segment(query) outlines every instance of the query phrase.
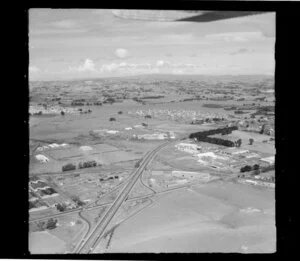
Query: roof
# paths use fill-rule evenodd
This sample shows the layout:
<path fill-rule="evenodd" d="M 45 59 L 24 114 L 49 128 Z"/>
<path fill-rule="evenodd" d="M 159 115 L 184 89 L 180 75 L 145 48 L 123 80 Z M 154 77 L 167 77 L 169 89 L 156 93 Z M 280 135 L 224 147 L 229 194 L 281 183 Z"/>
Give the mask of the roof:
<path fill-rule="evenodd" d="M 175 146 L 181 146 L 194 147 L 200 147 L 196 144 L 190 143 L 180 143 Z"/>
<path fill-rule="evenodd" d="M 240 154 L 244 153 L 249 152 L 249 150 L 245 150 L 234 147 L 232 147 L 230 148 L 224 149 L 223 152 L 226 152 L 232 154 Z"/>
<path fill-rule="evenodd" d="M 269 157 L 263 158 L 260 160 L 265 161 L 271 164 L 275 162 L 275 156 L 271 156 Z"/>

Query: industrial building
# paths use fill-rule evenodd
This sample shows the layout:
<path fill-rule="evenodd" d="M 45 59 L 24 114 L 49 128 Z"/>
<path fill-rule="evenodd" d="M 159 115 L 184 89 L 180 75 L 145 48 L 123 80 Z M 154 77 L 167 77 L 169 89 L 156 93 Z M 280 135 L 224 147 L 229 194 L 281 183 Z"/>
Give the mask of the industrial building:
<path fill-rule="evenodd" d="M 263 158 L 260 160 L 268 163 L 270 164 L 270 165 L 275 163 L 275 156 L 271 156 L 269 157 Z"/>
<path fill-rule="evenodd" d="M 248 150 L 240 149 L 233 147 L 232 148 L 224 149 L 222 152 L 228 155 L 238 155 L 242 154 L 247 153 L 250 151 Z"/>
<path fill-rule="evenodd" d="M 198 153 L 201 148 L 201 147 L 196 144 L 186 143 L 178 143 L 180 144 L 176 144 L 175 146 L 178 150 L 193 154 L 196 153 Z"/>

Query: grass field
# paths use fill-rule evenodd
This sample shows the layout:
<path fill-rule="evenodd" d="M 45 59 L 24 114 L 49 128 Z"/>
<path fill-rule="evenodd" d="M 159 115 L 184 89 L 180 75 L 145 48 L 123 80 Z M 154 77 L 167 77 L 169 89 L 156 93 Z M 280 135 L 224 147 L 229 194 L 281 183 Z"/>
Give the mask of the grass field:
<path fill-rule="evenodd" d="M 190 190 L 182 190 L 170 193 L 162 198 L 154 205 L 119 226 L 116 230 L 112 239 L 108 252 L 230 252 L 245 252 L 249 253 L 258 251 L 267 252 L 274 252 L 276 248 L 275 243 L 275 226 L 274 217 L 275 213 L 274 204 L 274 194 L 266 191 L 258 191 L 254 188 L 245 188 L 233 183 L 229 185 L 220 181 L 216 181 L 205 185 L 197 186 Z M 249 209 L 256 209 L 250 212 Z"/>

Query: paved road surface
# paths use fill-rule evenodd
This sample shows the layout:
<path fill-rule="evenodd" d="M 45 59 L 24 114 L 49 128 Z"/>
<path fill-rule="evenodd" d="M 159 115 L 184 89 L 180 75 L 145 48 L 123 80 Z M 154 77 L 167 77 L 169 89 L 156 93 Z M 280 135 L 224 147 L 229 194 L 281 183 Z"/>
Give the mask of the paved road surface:
<path fill-rule="evenodd" d="M 91 253 L 99 242 L 106 228 L 113 217 L 122 204 L 126 199 L 134 185 L 140 176 L 143 172 L 145 168 L 151 161 L 158 151 L 164 147 L 170 144 L 170 142 L 166 142 L 153 150 L 147 153 L 141 162 L 139 167 L 133 174 L 131 179 L 120 193 L 114 202 L 108 210 L 102 219 L 98 224 L 94 230 L 87 238 L 82 241 L 82 243 L 77 252 L 80 253 Z"/>

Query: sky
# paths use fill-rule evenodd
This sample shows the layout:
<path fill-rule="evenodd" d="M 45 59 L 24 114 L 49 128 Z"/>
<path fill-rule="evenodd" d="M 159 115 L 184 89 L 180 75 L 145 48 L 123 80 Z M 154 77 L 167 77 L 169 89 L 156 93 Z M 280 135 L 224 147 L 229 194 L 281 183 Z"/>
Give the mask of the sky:
<path fill-rule="evenodd" d="M 203 23 L 187 22 L 168 22 L 129 20 L 122 19 L 114 15 L 115 10 L 75 9 L 30 9 L 29 14 L 29 80 L 63 80 L 85 78 L 91 78 L 112 77 L 145 74 L 189 74 L 212 75 L 248 75 L 259 74 L 274 75 L 275 65 L 274 51 L 275 43 L 275 12 Z"/>

